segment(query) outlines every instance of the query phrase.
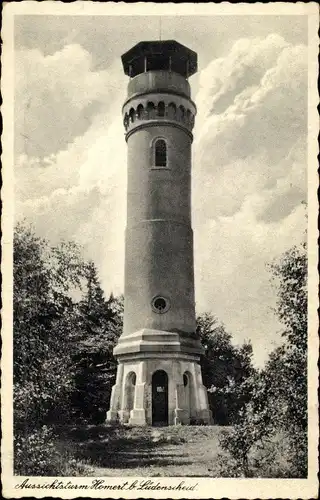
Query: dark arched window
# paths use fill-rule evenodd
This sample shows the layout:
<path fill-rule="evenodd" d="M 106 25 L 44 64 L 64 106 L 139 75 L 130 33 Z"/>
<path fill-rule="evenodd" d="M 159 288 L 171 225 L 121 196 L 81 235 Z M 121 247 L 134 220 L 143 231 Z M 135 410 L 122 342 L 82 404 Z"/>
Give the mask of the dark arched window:
<path fill-rule="evenodd" d="M 139 119 L 143 119 L 144 115 L 144 108 L 142 104 L 139 104 L 137 108 L 137 116 Z"/>
<path fill-rule="evenodd" d="M 134 108 L 131 108 L 129 112 L 129 117 L 131 122 L 133 123 L 135 119 L 135 112 Z"/>
<path fill-rule="evenodd" d="M 147 105 L 147 113 L 148 119 L 154 119 L 155 117 L 155 106 L 153 102 L 148 102 Z"/>
<path fill-rule="evenodd" d="M 169 118 L 175 119 L 176 117 L 176 106 L 173 102 L 169 103 L 168 108 L 168 114 Z"/>
<path fill-rule="evenodd" d="M 167 147 L 166 143 L 164 139 L 157 139 L 155 142 L 154 146 L 154 150 L 155 166 L 158 167 L 166 167 L 167 165 Z"/>
<path fill-rule="evenodd" d="M 164 117 L 165 115 L 165 106 L 164 102 L 160 101 L 162 102 L 159 102 L 158 107 L 158 116 L 160 117 Z"/>
<path fill-rule="evenodd" d="M 182 120 L 185 118 L 185 110 L 184 106 L 180 105 L 182 106 L 179 106 L 180 116 Z"/>

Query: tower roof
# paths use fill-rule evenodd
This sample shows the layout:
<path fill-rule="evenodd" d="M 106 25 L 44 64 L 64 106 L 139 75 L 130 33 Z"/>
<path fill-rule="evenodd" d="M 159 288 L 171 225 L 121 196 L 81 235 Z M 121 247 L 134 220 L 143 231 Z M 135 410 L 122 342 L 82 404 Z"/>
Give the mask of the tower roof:
<path fill-rule="evenodd" d="M 171 70 L 187 78 L 197 72 L 197 53 L 191 50 L 185 46 L 173 40 L 168 40 L 164 41 L 143 41 L 138 43 L 121 57 L 125 74 L 132 77 L 137 75 L 146 71 L 165 70 Z"/>

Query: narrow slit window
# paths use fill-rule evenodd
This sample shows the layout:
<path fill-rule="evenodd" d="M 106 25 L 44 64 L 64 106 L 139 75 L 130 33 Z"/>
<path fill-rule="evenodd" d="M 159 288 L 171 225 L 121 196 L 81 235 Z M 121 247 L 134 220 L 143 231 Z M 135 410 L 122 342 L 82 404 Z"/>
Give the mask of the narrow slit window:
<path fill-rule="evenodd" d="M 155 166 L 158 167 L 166 167 L 167 165 L 167 147 L 166 143 L 164 139 L 158 139 L 155 143 Z"/>

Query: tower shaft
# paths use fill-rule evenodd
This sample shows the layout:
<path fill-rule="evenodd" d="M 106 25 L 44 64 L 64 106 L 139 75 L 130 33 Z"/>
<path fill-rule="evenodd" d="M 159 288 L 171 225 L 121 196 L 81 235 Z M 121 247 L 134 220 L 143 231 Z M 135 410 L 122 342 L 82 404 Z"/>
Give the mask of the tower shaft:
<path fill-rule="evenodd" d="M 175 42 L 159 42 L 142 42 L 122 57 L 125 72 L 134 77 L 128 83 L 128 95 L 122 110 L 128 156 L 127 214 L 125 257 L 125 295 L 123 332 L 114 351 L 119 361 L 116 385 L 113 389 L 108 419 L 118 419 L 138 424 L 175 423 L 179 422 L 188 423 L 193 419 L 210 422 L 206 390 L 203 386 L 199 359 L 202 349 L 196 333 L 194 290 L 193 235 L 191 224 L 191 158 L 192 130 L 197 109 L 190 96 L 190 87 L 186 77 L 196 70 L 196 54 Z"/>

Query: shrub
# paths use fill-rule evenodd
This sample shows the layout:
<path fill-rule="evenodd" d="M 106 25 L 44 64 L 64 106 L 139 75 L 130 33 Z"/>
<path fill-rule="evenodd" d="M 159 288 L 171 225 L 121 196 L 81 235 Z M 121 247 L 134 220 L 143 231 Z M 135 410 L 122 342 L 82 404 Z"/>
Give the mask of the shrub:
<path fill-rule="evenodd" d="M 57 465 L 59 457 L 54 446 L 54 435 L 51 429 L 44 425 L 40 430 L 36 430 L 29 434 L 17 433 L 14 441 L 15 461 L 14 459 L 15 473 L 19 475 L 58 475 L 59 472 L 53 464 Z"/>
<path fill-rule="evenodd" d="M 59 450 L 58 441 L 58 437 L 51 428 L 45 426 L 30 433 L 17 433 L 14 442 L 14 470 L 16 475 L 49 476 L 67 476 L 88 475 L 90 472 L 85 465 L 77 462 L 72 456 L 70 452 L 63 449 L 63 451 Z"/>

